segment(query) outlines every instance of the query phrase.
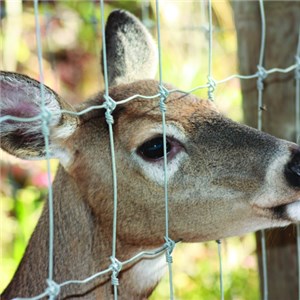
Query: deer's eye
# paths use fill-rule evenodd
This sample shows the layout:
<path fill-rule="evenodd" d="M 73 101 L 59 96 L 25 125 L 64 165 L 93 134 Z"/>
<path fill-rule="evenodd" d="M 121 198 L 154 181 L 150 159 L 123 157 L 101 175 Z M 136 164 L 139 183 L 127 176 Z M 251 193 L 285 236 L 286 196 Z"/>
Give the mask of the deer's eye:
<path fill-rule="evenodd" d="M 161 159 L 164 155 L 163 139 L 162 135 L 161 137 L 156 137 L 152 139 L 147 141 L 143 144 L 137 149 L 137 153 L 143 157 L 144 159 L 152 161 Z M 172 147 L 172 144 L 168 140 L 167 138 L 166 148 L 167 154 L 171 151 Z"/>

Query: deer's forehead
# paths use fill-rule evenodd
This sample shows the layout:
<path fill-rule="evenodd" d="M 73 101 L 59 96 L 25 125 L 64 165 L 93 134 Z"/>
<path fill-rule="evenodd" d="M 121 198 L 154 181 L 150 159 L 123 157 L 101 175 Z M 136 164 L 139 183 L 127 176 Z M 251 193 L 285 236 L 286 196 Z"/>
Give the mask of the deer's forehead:
<path fill-rule="evenodd" d="M 192 95 L 184 95 L 180 93 L 174 93 L 169 96 L 166 102 L 166 116 L 167 120 L 172 121 L 180 121 L 180 123 L 190 123 L 191 117 L 196 118 L 200 120 L 210 118 L 211 116 L 216 114 L 217 110 L 215 106 L 212 102 L 205 100 L 201 100 L 196 97 Z M 119 120 L 125 123 L 131 120 L 136 120 L 143 121 L 141 120 L 161 121 L 162 117 L 161 107 L 160 109 L 159 99 L 153 99 L 151 100 L 138 100 L 127 104 L 125 109 L 127 113 L 121 114 L 120 113 Z"/>
<path fill-rule="evenodd" d="M 127 145 L 128 150 L 134 149 L 146 140 L 158 135 L 162 135 L 162 114 L 157 100 L 147 101 L 143 100 L 139 100 L 134 103 L 128 104 L 124 111 L 118 117 L 117 128 L 119 139 Z M 193 96 L 190 95 L 182 97 L 182 93 L 180 96 L 176 95 L 170 97 L 167 102 L 166 121 L 166 129 L 167 135 L 175 138 L 184 143 L 194 131 L 195 123 L 203 122 L 214 117 L 216 113 L 216 110 L 213 104 L 205 100 L 200 100 Z"/>
<path fill-rule="evenodd" d="M 118 102 L 126 98 L 132 97 L 136 95 L 142 95 L 147 96 L 151 99 L 137 98 L 125 104 L 124 107 L 126 110 L 126 115 L 131 118 L 135 116 L 139 118 L 144 118 L 148 117 L 150 118 L 159 116 L 161 119 L 161 113 L 159 105 L 160 101 L 160 97 L 152 98 L 155 95 L 159 95 L 159 83 L 155 80 L 142 80 L 127 84 L 118 86 L 111 88 L 109 92 L 111 97 Z M 211 111 L 216 111 L 216 107 L 211 101 L 205 100 L 201 100 L 194 95 L 181 92 L 171 92 L 167 98 L 166 102 L 167 108 L 167 117 L 172 118 L 178 118 L 184 116 L 196 115 L 205 117 L 210 114 Z M 175 90 L 175 87 L 165 82 L 164 86 L 169 90 Z"/>

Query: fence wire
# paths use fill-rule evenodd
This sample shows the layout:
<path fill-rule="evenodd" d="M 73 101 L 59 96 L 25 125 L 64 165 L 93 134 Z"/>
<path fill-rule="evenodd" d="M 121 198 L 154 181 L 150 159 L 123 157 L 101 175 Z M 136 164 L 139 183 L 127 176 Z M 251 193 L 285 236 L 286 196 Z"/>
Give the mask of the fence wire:
<path fill-rule="evenodd" d="M 259 7 L 261 19 L 261 41 L 259 58 L 258 67 L 257 65 L 258 73 L 257 85 L 258 95 L 258 116 L 257 129 L 262 131 L 262 114 L 264 110 L 263 107 L 263 92 L 264 86 L 263 82 L 267 75 L 263 66 L 264 62 L 265 53 L 266 33 L 266 24 L 264 6 L 263 0 L 259 0 Z M 265 230 L 260 230 L 261 242 L 262 259 L 263 287 L 263 300 L 268 300 L 268 281 L 267 264 L 266 243 Z"/>
<path fill-rule="evenodd" d="M 299 27 L 298 44 L 297 48 L 297 52 L 295 58 L 296 63 L 297 67 L 295 70 L 295 79 L 296 83 L 295 92 L 295 102 L 296 126 L 296 144 L 297 142 L 300 146 L 300 25 Z M 297 246 L 298 266 L 298 299 L 300 300 L 300 224 L 297 224 Z"/>
<path fill-rule="evenodd" d="M 117 230 L 117 217 L 118 199 L 116 162 L 115 156 L 113 127 L 114 121 L 112 114 L 116 106 L 116 102 L 109 96 L 108 77 L 107 68 L 106 43 L 105 32 L 104 9 L 104 5 L 103 0 L 101 0 L 100 3 L 101 18 L 102 40 L 103 65 L 104 76 L 105 92 L 104 97 L 105 101 L 104 104 L 106 111 L 105 115 L 109 130 L 109 140 L 111 152 L 112 171 L 113 191 L 113 212 L 112 245 L 112 254 L 110 258 L 112 263 L 110 267 L 112 271 L 111 278 L 111 283 L 113 286 L 114 295 L 114 299 L 117 300 L 118 298 L 118 288 L 117 290 L 119 284 L 118 275 L 122 268 L 122 264 L 116 257 Z"/>
<path fill-rule="evenodd" d="M 163 149 L 164 159 L 163 163 L 164 171 L 164 183 L 165 217 L 165 240 L 167 249 L 166 250 L 166 261 L 168 265 L 169 279 L 169 283 L 170 299 L 174 298 L 173 286 L 172 263 L 173 262 L 172 255 L 173 250 L 175 246 L 175 242 L 169 237 L 169 212 L 168 208 L 169 206 L 168 191 L 167 152 L 167 145 L 166 122 L 166 114 L 167 110 L 166 101 L 168 97 L 169 93 L 167 89 L 163 85 L 162 56 L 161 46 L 160 21 L 159 1 L 156 0 L 157 31 L 158 47 L 158 59 L 159 67 L 158 65 L 159 73 L 159 85 L 160 97 L 159 104 L 161 112 L 162 118 L 163 144 Z"/>
<path fill-rule="evenodd" d="M 40 83 L 41 105 L 40 103 L 41 111 L 42 130 L 43 134 L 45 143 L 45 148 L 47 167 L 48 193 L 49 222 L 49 233 L 48 274 L 47 285 L 48 283 L 49 290 L 55 289 L 55 283 L 53 280 L 53 274 L 54 238 L 54 220 L 53 197 L 52 185 L 50 163 L 49 138 L 49 124 L 51 119 L 51 115 L 50 111 L 46 108 L 45 92 L 44 81 L 44 72 L 42 59 L 43 57 L 41 39 L 41 34 L 39 18 L 38 4 L 38 0 L 34 0 L 34 13 L 35 17 L 36 37 L 38 60 L 40 79 Z M 55 293 L 49 293 L 49 299 L 51 300 L 55 298 Z"/>
<path fill-rule="evenodd" d="M 190 93 L 202 89 L 207 89 L 209 100 L 213 100 L 215 88 L 219 85 L 236 78 L 242 80 L 257 79 L 258 101 L 258 129 L 262 131 L 263 93 L 263 82 L 269 74 L 295 72 L 296 88 L 296 128 L 298 143 L 300 142 L 300 28 L 298 46 L 296 54 L 295 64 L 285 68 L 273 68 L 268 70 L 264 68 L 265 42 L 266 21 L 263 0 L 259 0 L 259 5 L 261 17 L 261 44 L 259 60 L 256 73 L 248 75 L 236 74 L 217 80 L 213 78 L 212 62 L 213 58 L 213 36 L 212 5 L 211 0 L 201 0 L 201 20 L 207 21 L 208 26 L 204 25 L 204 33 L 208 33 L 208 82 L 186 91 L 175 89 L 169 90 L 162 85 L 163 76 L 161 46 L 159 1 L 156 0 L 157 29 L 159 61 L 159 93 L 149 96 L 137 94 L 117 102 L 109 96 L 107 73 L 104 14 L 104 0 L 99 0 L 99 6 L 101 18 L 101 26 L 103 49 L 103 62 L 105 91 L 104 96 L 105 102 L 101 105 L 93 106 L 78 112 L 74 112 L 62 109 L 60 113 L 80 116 L 93 110 L 104 109 L 107 123 L 109 128 L 109 139 L 111 151 L 113 189 L 113 216 L 111 265 L 107 268 L 82 280 L 73 279 L 60 283 L 56 283 L 53 278 L 53 251 L 54 229 L 53 196 L 50 169 L 49 134 L 49 124 L 52 116 L 45 104 L 44 70 L 42 60 L 43 56 L 39 18 L 39 5 L 38 0 L 34 0 L 34 10 L 36 29 L 36 37 L 40 79 L 41 113 L 33 118 L 24 118 L 7 115 L 0 118 L 0 123 L 9 120 L 20 122 L 29 122 L 41 120 L 45 146 L 49 192 L 48 196 L 49 218 L 49 246 L 48 261 L 49 269 L 46 290 L 33 298 L 14 298 L 20 300 L 41 299 L 47 296 L 51 299 L 55 299 L 60 293 L 62 288 L 68 285 L 78 285 L 90 282 L 106 274 L 111 274 L 111 282 L 114 288 L 114 299 L 118 299 L 118 275 L 122 268 L 144 258 L 155 257 L 165 253 L 169 271 L 170 299 L 174 299 L 174 291 L 172 275 L 172 252 L 176 243 L 169 237 L 168 190 L 166 132 L 166 121 L 167 107 L 165 102 L 170 94 L 176 92 Z M 158 99 L 162 117 L 163 140 L 164 146 L 164 178 L 165 212 L 165 243 L 160 247 L 151 251 L 142 251 L 126 261 L 118 261 L 116 252 L 117 218 L 118 201 L 117 196 L 117 178 L 113 128 L 113 112 L 117 106 L 133 101 L 138 98 L 146 100 L 153 99 Z M 268 300 L 267 269 L 265 234 L 262 230 L 261 235 L 263 266 L 263 299 Z M 224 300 L 222 254 L 221 241 L 217 241 L 218 246 L 220 273 L 220 298 Z M 297 226 L 298 258 L 299 298 L 300 300 L 300 225 Z M 98 24 L 93 13 L 93 25 Z M 207 5 L 207 15 L 203 10 Z M 146 14 L 148 19 L 148 15 L 144 9 L 142 14 Z M 94 29 L 96 33 L 98 29 L 95 25 Z M 92 6 L 96 7 L 93 1 Z"/>

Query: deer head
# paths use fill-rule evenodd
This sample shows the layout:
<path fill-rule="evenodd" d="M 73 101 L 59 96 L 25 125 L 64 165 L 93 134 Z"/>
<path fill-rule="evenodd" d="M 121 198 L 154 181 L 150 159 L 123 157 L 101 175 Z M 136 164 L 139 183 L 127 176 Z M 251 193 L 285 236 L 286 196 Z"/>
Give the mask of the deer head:
<path fill-rule="evenodd" d="M 169 195 L 169 232 L 172 239 L 187 242 L 198 242 L 227 237 L 270 227 L 283 226 L 300 221 L 300 150 L 297 145 L 276 138 L 225 118 L 210 101 L 201 100 L 190 94 L 175 92 L 169 95 L 166 102 L 167 110 L 166 119 Z M 104 109 L 93 110 L 81 115 L 72 115 L 64 111 L 79 112 L 87 108 L 104 103 L 103 92 L 76 107 L 72 107 L 49 88 L 45 86 L 45 104 L 51 116 L 48 123 L 51 156 L 59 159 L 61 163 L 54 183 L 55 241 L 54 278 L 58 283 L 72 278 L 84 278 L 109 265 L 113 208 L 111 162 L 108 131 Z M 117 258 L 128 259 L 139 251 L 162 245 L 165 231 L 163 148 L 161 117 L 158 98 L 147 100 L 138 98 L 128 103 L 118 105 L 113 113 L 119 199 L 117 233 Z M 156 48 L 149 33 L 135 17 L 124 11 L 114 11 L 109 17 L 106 28 L 108 62 L 109 94 L 116 102 L 137 94 L 150 96 L 159 93 L 159 83 L 153 79 L 157 61 Z M 43 291 L 47 274 L 47 205 L 43 213 L 14 279 L 3 295 L 4 299 L 19 296 L 33 296 Z M 8 72 L 1 72 L 1 114 L 27 118 L 39 115 L 41 98 L 38 82 L 26 76 Z M 1 147 L 8 152 L 23 159 L 45 159 L 45 145 L 42 120 L 36 119 L 24 124 L 13 120 L 4 120 L 1 125 Z M 160 258 L 153 260 L 144 260 L 122 271 L 119 291 L 121 299 L 140 299 L 149 295 L 163 274 L 165 262 Z M 78 287 L 66 287 L 61 290 L 60 299 L 77 296 L 88 299 L 112 297 L 110 283 L 105 275 L 91 284 Z M 169 89 L 174 88 L 168 84 L 163 85 Z"/>

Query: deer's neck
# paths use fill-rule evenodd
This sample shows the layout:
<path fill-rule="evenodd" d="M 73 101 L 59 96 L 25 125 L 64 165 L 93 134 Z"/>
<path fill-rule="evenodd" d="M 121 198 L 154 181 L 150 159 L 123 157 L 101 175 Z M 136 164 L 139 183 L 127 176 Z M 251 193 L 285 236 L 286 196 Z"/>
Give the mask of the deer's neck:
<path fill-rule="evenodd" d="M 73 279 L 82 280 L 109 267 L 111 252 L 111 226 L 104 230 L 105 225 L 98 222 L 98 218 L 93 215 L 72 178 L 65 174 L 64 170 L 60 169 L 53 184 L 55 217 L 54 228 L 54 271 L 53 278 L 55 282 L 60 283 Z M 42 215 L 32 236 L 21 263 L 11 283 L 3 294 L 3 299 L 11 299 L 15 297 L 31 297 L 43 293 L 47 287 L 46 280 L 48 276 L 48 237 L 49 227 L 48 206 L 45 205 Z M 154 259 L 145 259 L 121 272 L 119 290 L 121 299 L 144 299 L 148 297 L 164 273 L 164 260 L 159 257 Z M 60 299 L 72 296 L 82 299 L 112 299 L 113 296 L 109 273 L 96 279 L 87 284 L 79 285 L 72 284 L 61 288 Z M 141 247 L 128 246 L 118 240 L 118 247 L 128 258 L 141 251 Z"/>

